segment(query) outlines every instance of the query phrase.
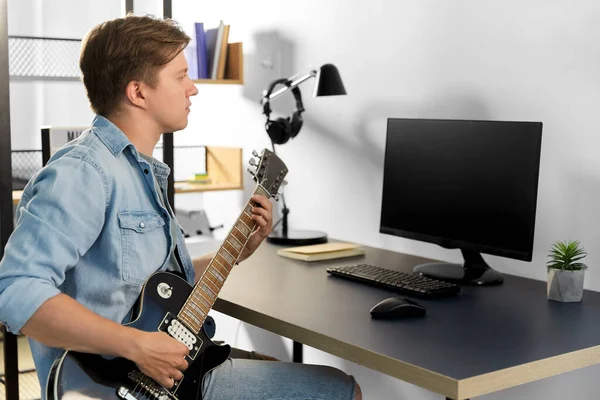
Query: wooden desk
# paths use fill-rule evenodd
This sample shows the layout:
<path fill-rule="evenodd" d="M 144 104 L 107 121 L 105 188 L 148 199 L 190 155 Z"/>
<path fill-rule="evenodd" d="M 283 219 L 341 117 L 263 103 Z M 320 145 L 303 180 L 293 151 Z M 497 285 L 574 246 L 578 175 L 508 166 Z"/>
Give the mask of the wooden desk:
<path fill-rule="evenodd" d="M 325 272 L 326 266 L 364 262 L 411 272 L 413 265 L 432 260 L 367 247 L 365 257 L 315 263 L 309 263 L 281 258 L 275 254 L 276 246 L 264 242 L 254 256 L 232 271 L 214 307 L 218 311 L 267 330 L 454 399 L 466 399 L 600 363 L 600 323 L 597 317 L 600 306 L 600 293 L 585 291 L 583 303 L 557 303 L 546 300 L 546 283 L 507 275 L 503 285 L 494 287 L 465 287 L 457 297 L 440 300 L 416 300 L 427 307 L 427 316 L 419 319 L 405 319 L 389 321 L 372 320 L 369 313 L 370 307 L 395 293 L 330 276 Z"/>

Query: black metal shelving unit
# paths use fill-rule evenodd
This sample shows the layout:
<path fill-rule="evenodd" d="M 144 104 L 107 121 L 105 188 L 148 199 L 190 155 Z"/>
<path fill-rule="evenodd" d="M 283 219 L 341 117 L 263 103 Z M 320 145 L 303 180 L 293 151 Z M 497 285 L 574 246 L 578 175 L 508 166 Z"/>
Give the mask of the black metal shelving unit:
<path fill-rule="evenodd" d="M 0 260 L 4 254 L 4 248 L 13 229 L 12 190 L 11 147 L 10 118 L 9 73 L 9 60 L 7 0 L 0 0 L 0 121 Z M 2 327 L 4 334 L 3 344 L 4 348 L 5 391 L 7 400 L 19 400 L 18 376 L 18 350 L 16 336 L 8 332 Z"/>

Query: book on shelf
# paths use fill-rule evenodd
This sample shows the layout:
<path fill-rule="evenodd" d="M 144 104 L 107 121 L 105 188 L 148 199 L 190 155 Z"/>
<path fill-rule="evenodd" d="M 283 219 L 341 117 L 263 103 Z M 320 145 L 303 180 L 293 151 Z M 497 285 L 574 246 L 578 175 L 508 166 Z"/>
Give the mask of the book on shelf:
<path fill-rule="evenodd" d="M 206 29 L 206 41 L 207 51 L 208 69 L 208 73 L 209 79 L 217 79 L 217 74 L 219 63 L 220 51 L 222 44 L 223 34 L 225 27 L 223 20 L 221 20 L 217 28 Z"/>
<path fill-rule="evenodd" d="M 195 25 L 195 36 L 197 63 L 197 79 L 208 79 L 209 75 L 208 74 L 207 45 L 206 40 L 206 33 L 204 27 L 204 23 L 198 21 Z"/>
<path fill-rule="evenodd" d="M 228 42 L 230 27 L 230 25 L 224 25 L 220 45 L 219 49 L 218 47 L 219 55 L 216 79 L 224 79 L 225 75 L 225 69 L 227 58 Z"/>
<path fill-rule="evenodd" d="M 277 252 L 278 255 L 283 257 L 305 261 L 309 262 L 314 261 L 318 261 L 357 256 L 365 254 L 364 248 L 357 244 L 341 242 L 331 242 L 333 243 L 328 243 L 280 249 Z"/>
<path fill-rule="evenodd" d="M 241 47 L 241 43 L 237 43 L 233 48 L 229 42 L 230 25 L 225 25 L 223 20 L 221 20 L 216 28 L 205 29 L 206 24 L 202 22 L 194 22 L 194 34 L 191 41 L 184 51 L 189 66 L 190 76 L 193 79 L 207 79 L 220 80 L 227 79 L 228 74 L 228 70 L 231 65 L 230 60 L 233 56 L 233 62 L 239 63 L 240 54 L 233 54 L 233 51 L 240 51 Z M 239 66 L 236 70 L 236 76 L 239 76 Z"/>

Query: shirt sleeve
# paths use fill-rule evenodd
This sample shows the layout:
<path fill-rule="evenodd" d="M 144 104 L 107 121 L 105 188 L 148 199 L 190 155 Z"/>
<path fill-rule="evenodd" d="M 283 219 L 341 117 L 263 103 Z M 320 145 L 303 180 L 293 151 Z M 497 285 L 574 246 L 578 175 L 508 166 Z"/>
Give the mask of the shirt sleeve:
<path fill-rule="evenodd" d="M 15 228 L 4 250 L 4 256 L 0 262 L 0 321 L 10 332 L 19 333 L 22 327 L 45 301 L 61 292 L 59 288 L 64 281 L 66 272 L 75 266 L 97 239 L 104 225 L 108 186 L 99 170 L 87 161 L 69 156 L 65 156 L 49 164 L 36 176 L 25 191 L 17 209 L 17 220 Z"/>

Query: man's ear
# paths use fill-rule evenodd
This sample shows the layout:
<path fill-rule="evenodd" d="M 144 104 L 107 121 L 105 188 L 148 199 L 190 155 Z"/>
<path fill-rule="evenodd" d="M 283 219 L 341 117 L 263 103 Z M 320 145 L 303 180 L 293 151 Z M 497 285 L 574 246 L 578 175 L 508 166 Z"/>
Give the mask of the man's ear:
<path fill-rule="evenodd" d="M 146 86 L 143 82 L 137 81 L 130 81 L 127 85 L 125 91 L 126 98 L 128 102 L 134 106 L 141 107 L 139 108 L 145 109 L 147 105 L 146 102 L 145 91 L 146 93 Z"/>

